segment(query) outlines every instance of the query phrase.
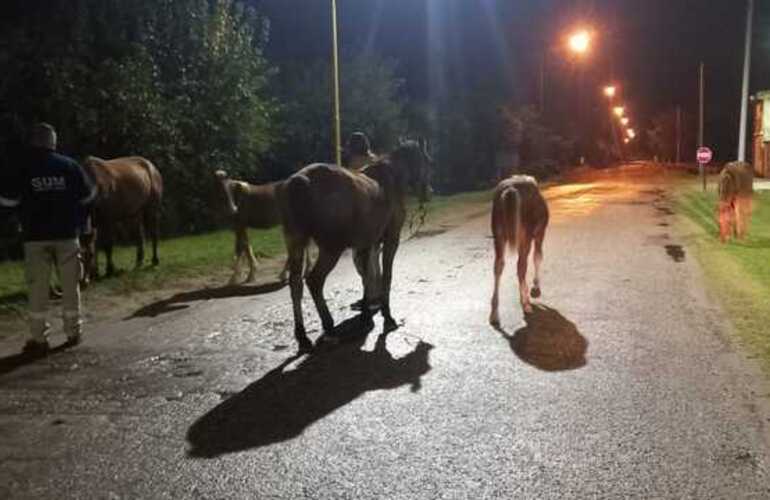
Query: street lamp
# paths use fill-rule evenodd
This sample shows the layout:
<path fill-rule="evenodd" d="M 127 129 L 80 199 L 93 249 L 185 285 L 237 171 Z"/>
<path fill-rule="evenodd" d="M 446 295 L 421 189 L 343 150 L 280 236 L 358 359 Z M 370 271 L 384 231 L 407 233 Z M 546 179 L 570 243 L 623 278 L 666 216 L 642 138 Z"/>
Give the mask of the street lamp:
<path fill-rule="evenodd" d="M 620 120 L 620 122 L 624 127 L 628 125 L 630 120 L 626 117 L 621 117 Z"/>
<path fill-rule="evenodd" d="M 627 129 L 627 132 L 626 130 L 629 139 L 634 139 L 636 135 L 635 131 L 632 129 Z"/>
<path fill-rule="evenodd" d="M 604 87 L 604 95 L 609 98 L 612 99 L 616 94 L 616 87 L 612 85 L 611 85 Z"/>
<path fill-rule="evenodd" d="M 586 29 L 582 29 L 571 34 L 568 39 L 568 46 L 571 51 L 577 54 L 583 54 L 589 51 L 591 41 L 591 37 L 590 33 Z"/>
<path fill-rule="evenodd" d="M 625 110 L 626 109 L 622 106 L 615 106 L 613 109 L 613 113 L 618 117 L 620 118 L 623 117 Z"/>

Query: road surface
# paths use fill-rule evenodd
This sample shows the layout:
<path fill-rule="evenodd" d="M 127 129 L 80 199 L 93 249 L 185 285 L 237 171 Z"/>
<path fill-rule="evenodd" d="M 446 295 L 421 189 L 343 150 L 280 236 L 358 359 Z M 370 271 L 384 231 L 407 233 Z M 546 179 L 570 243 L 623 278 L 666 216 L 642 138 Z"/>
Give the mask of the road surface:
<path fill-rule="evenodd" d="M 699 272 L 681 235 L 675 232 L 667 180 L 650 167 L 638 166 L 587 181 L 550 187 L 547 193 L 553 216 L 546 239 L 542 298 L 534 315 L 525 322 L 516 300 L 513 260 L 508 263 L 501 298 L 502 333 L 487 325 L 492 281 L 492 250 L 487 216 L 475 217 L 453 229 L 425 234 L 404 244 L 396 259 L 393 310 L 402 327 L 384 338 L 379 317 L 373 332 L 296 359 L 288 288 L 270 284 L 231 291 L 191 291 L 137 311 L 133 316 L 91 326 L 83 345 L 32 364 L 18 364 L 18 343 L 0 343 L 0 498 L 348 498 L 352 499 L 513 498 L 770 498 L 770 483 L 764 386 L 749 361 L 729 345 L 729 325 L 703 289 Z M 326 285 L 334 318 L 355 329 L 358 323 L 346 306 L 358 298 L 360 287 L 349 258 L 345 257 Z M 306 318 L 315 338 L 320 324 L 306 292 Z"/>

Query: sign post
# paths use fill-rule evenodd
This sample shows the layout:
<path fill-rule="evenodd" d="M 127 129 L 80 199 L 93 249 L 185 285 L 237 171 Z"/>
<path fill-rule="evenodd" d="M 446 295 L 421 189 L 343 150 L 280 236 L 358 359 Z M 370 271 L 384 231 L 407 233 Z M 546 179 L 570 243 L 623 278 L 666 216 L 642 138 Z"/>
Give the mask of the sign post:
<path fill-rule="evenodd" d="M 696 157 L 699 167 L 699 174 L 701 178 L 702 182 L 702 186 L 704 193 L 706 190 L 706 184 L 705 165 L 711 161 L 713 157 L 713 153 L 710 148 L 706 147 L 699 147 L 696 153 Z"/>

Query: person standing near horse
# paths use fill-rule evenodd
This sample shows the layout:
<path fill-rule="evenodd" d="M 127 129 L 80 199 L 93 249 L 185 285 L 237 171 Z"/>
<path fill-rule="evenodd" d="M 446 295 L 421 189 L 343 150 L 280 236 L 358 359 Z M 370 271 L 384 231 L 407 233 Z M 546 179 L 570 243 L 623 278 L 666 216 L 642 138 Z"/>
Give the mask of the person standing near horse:
<path fill-rule="evenodd" d="M 371 251 L 366 253 L 368 257 L 368 262 L 363 252 L 354 250 L 353 258 L 356 269 L 361 278 L 365 296 L 351 305 L 352 310 L 361 310 L 365 302 L 373 310 L 380 308 L 382 292 L 382 279 L 380 262 L 381 250 L 381 245 L 377 244 Z M 376 162 L 378 158 L 371 150 L 370 141 L 364 132 L 357 131 L 352 133 L 347 142 L 345 152 L 344 166 L 350 170 L 357 172 L 367 165 Z M 372 281 L 365 279 L 371 271 Z"/>
<path fill-rule="evenodd" d="M 81 226 L 84 210 L 95 198 L 98 193 L 94 184 L 75 160 L 57 153 L 57 136 L 53 127 L 42 122 L 33 127 L 30 137 L 31 152 L 22 160 L 22 166 L 13 177 L 0 183 L 0 204 L 6 207 L 20 207 L 24 237 L 25 271 L 29 294 L 30 337 L 23 349 L 24 353 L 31 355 L 45 355 L 49 349 L 47 336 L 51 327 L 46 319 L 46 313 L 52 264 L 58 267 L 62 282 L 64 331 L 67 337 L 67 346 L 77 345 L 81 339 L 80 267 L 78 233 Z"/>

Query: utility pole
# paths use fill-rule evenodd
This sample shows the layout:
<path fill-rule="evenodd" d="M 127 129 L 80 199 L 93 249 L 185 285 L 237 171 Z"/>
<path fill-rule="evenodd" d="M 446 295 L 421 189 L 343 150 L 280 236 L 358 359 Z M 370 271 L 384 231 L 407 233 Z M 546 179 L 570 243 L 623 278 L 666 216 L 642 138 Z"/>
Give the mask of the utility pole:
<path fill-rule="evenodd" d="M 745 161 L 746 154 L 747 116 L 749 85 L 750 68 L 751 62 L 751 52 L 753 8 L 754 0 L 748 0 L 747 11 L 747 18 L 745 46 L 742 91 L 739 134 L 738 161 Z"/>
<path fill-rule="evenodd" d="M 704 65 L 701 61 L 699 68 L 699 117 L 698 140 L 698 144 L 699 148 L 704 146 L 704 90 L 705 86 L 704 71 Z M 703 191 L 706 191 L 706 185 L 705 166 L 699 162 L 699 172 L 702 182 Z"/>
<path fill-rule="evenodd" d="M 339 72 L 338 49 L 337 9 L 337 4 L 336 0 L 331 0 L 332 18 L 332 31 L 333 43 L 332 49 L 333 111 L 333 146 L 336 165 L 342 165 L 341 150 L 340 112 L 340 83 Z"/>

